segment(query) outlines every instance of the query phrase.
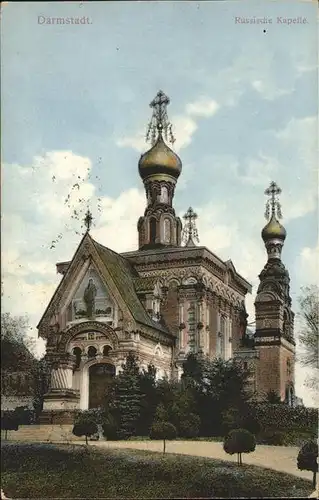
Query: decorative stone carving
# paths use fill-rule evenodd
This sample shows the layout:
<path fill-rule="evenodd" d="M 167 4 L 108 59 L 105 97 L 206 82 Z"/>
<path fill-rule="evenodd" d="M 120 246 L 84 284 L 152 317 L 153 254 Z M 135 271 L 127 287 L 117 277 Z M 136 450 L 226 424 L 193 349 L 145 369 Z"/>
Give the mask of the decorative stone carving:
<path fill-rule="evenodd" d="M 71 339 L 80 333 L 82 333 L 90 331 L 95 332 L 99 332 L 110 338 L 115 349 L 119 348 L 118 347 L 118 338 L 114 330 L 109 326 L 105 323 L 103 323 L 96 321 L 88 321 L 77 324 L 70 328 L 63 334 L 62 339 L 59 345 L 59 352 L 65 352 L 67 344 L 71 341 Z"/>

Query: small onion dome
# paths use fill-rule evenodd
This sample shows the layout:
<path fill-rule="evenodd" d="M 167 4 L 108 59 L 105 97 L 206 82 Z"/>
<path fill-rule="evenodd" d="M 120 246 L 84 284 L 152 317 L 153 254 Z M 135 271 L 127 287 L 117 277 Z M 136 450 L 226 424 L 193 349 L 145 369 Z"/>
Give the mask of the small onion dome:
<path fill-rule="evenodd" d="M 261 234 L 264 241 L 264 242 L 268 241 L 272 239 L 280 239 L 284 241 L 286 237 L 286 231 L 284 227 L 279 223 L 274 214 L 273 214 L 270 220 L 263 229 Z"/>
<path fill-rule="evenodd" d="M 182 163 L 178 155 L 173 152 L 165 143 L 160 133 L 154 146 L 148 151 L 141 156 L 138 166 L 140 175 L 143 180 L 151 176 L 158 177 L 164 175 L 168 175 L 176 179 L 179 177 L 182 167 Z"/>

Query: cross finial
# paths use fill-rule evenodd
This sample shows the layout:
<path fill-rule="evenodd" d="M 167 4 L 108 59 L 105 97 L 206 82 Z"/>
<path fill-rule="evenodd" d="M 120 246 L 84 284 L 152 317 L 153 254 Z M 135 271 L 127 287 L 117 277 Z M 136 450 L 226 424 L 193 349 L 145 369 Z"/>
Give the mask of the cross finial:
<path fill-rule="evenodd" d="M 278 197 L 281 192 L 281 190 L 277 184 L 273 180 L 270 184 L 269 188 L 265 189 L 265 194 L 270 197 L 269 198 L 266 203 L 265 219 L 269 220 L 271 214 L 271 216 L 277 216 L 279 219 L 282 218 L 281 206 L 278 200 Z"/>
<path fill-rule="evenodd" d="M 182 237 L 185 244 L 185 246 L 195 246 L 194 240 L 198 242 L 199 242 L 198 232 L 196 226 L 195 222 L 198 217 L 198 215 L 193 211 L 192 207 L 189 207 L 189 208 L 183 217 L 185 220 L 185 225 L 184 225 Z"/>
<path fill-rule="evenodd" d="M 89 232 L 92 224 L 93 218 L 93 217 L 90 210 L 88 208 L 87 211 L 85 215 L 84 222 L 85 225 L 87 229 L 87 232 Z"/>
<path fill-rule="evenodd" d="M 170 102 L 169 98 L 164 92 L 160 90 L 152 101 L 151 100 L 150 106 L 153 110 L 151 121 L 149 123 L 146 135 L 146 141 L 154 145 L 158 137 L 162 136 L 162 132 L 166 140 L 174 145 L 175 139 L 172 132 L 172 124 L 169 122 L 167 112 L 167 107 Z"/>

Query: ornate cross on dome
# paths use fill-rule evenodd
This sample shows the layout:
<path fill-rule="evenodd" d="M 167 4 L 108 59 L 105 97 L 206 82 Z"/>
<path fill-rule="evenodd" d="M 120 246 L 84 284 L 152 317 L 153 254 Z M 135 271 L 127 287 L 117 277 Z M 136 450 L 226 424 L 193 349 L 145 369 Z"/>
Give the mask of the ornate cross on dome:
<path fill-rule="evenodd" d="M 164 92 L 160 90 L 157 94 L 155 98 L 151 101 L 150 106 L 153 110 L 151 121 L 149 123 L 146 135 L 146 142 L 151 142 L 152 146 L 155 144 L 159 136 L 161 136 L 163 131 L 165 139 L 173 145 L 175 141 L 172 131 L 172 125 L 169 121 L 167 113 L 167 107 L 170 102 L 169 98 Z"/>
<path fill-rule="evenodd" d="M 270 184 L 269 188 L 265 189 L 265 194 L 270 197 L 269 198 L 266 203 L 265 217 L 267 220 L 272 216 L 277 216 L 279 219 L 282 218 L 281 206 L 279 201 L 278 200 L 278 196 L 281 192 L 281 190 L 277 184 L 273 181 Z"/>
<path fill-rule="evenodd" d="M 89 232 L 92 224 L 93 218 L 93 217 L 90 210 L 88 208 L 87 211 L 85 215 L 84 222 L 85 225 L 87 229 L 87 232 Z"/>
<path fill-rule="evenodd" d="M 182 237 L 185 244 L 185 246 L 195 246 L 194 240 L 198 242 L 199 242 L 198 232 L 196 226 L 195 222 L 198 217 L 198 216 L 193 210 L 190 206 L 188 210 L 183 217 L 185 220 L 185 225 L 183 229 Z"/>

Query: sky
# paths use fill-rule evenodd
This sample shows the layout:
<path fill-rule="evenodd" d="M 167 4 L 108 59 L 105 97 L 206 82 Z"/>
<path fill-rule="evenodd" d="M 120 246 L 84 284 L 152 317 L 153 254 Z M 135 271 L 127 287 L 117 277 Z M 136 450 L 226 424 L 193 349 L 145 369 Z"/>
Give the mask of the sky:
<path fill-rule="evenodd" d="M 160 88 L 171 98 L 168 113 L 176 139 L 174 146 L 183 163 L 183 171 L 178 181 L 174 203 L 177 214 L 182 216 L 191 205 L 197 213 L 200 243 L 224 259 L 231 259 L 237 271 L 253 284 L 253 294 L 246 299 L 250 322 L 254 320 L 254 301 L 259 274 L 266 261 L 266 253 L 260 234 L 266 222 L 264 215 L 266 198 L 264 191 L 273 179 L 281 187 L 282 221 L 288 233 L 281 258 L 290 272 L 293 307 L 297 313 L 301 287 L 318 282 L 318 131 L 317 2 L 257 1 L 154 2 L 9 2 L 1 5 L 2 53 L 2 258 L 3 312 L 30 317 L 30 336 L 38 337 L 36 327 L 61 277 L 56 272 L 55 263 L 71 259 L 81 239 L 84 213 L 89 205 L 94 217 L 93 238 L 118 252 L 137 249 L 137 219 L 143 214 L 146 200 L 137 165 L 141 153 L 149 148 L 144 139 L 151 112 L 149 104 Z M 302 386 L 308 372 L 297 364 L 296 391 L 310 406 L 314 397 Z M 38 353 L 44 352 L 44 342 L 38 339 Z M 72 24 L 66 18 L 81 19 L 82 24 Z M 297 314 L 295 332 L 297 340 L 300 320 Z M 263 18 L 267 23 L 245 22 Z M 66 24 L 57 24 L 56 18 L 63 18 Z"/>

